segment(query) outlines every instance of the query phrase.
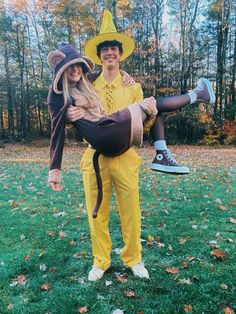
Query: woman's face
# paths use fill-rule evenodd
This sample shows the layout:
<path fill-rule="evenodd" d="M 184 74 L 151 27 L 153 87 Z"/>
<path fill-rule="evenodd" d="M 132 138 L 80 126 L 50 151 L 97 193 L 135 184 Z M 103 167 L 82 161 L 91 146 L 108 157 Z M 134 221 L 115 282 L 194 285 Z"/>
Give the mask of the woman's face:
<path fill-rule="evenodd" d="M 82 75 L 82 69 L 80 65 L 78 64 L 74 64 L 72 65 L 71 65 L 65 70 L 67 78 L 70 84 L 72 84 L 72 85 L 77 83 L 80 79 Z"/>

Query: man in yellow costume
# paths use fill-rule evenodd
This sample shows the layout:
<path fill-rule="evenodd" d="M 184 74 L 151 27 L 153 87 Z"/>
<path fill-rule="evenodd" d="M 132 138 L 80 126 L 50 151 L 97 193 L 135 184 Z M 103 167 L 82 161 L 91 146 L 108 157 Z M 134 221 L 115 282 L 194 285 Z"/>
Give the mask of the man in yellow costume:
<path fill-rule="evenodd" d="M 138 188 L 139 176 L 139 168 L 141 163 L 141 159 L 132 147 L 119 157 L 106 157 L 102 154 L 99 158 L 100 171 L 103 184 L 103 199 L 97 219 L 92 219 L 92 212 L 96 202 L 97 194 L 97 185 L 93 165 L 94 148 L 89 147 L 82 158 L 80 166 L 83 174 L 83 178 L 92 244 L 93 258 L 93 266 L 89 273 L 88 278 L 91 282 L 101 279 L 106 271 L 111 265 L 111 258 L 110 256 L 112 245 L 108 227 L 109 219 L 109 206 L 112 189 L 114 188 L 118 205 L 121 224 L 122 236 L 125 245 L 121 251 L 120 256 L 125 266 L 131 269 L 135 276 L 141 278 L 149 278 L 149 274 L 142 261 L 142 249 L 140 241 L 141 225 L 141 216 L 139 202 L 139 192 Z M 133 51 L 135 44 L 132 38 L 124 34 L 118 33 L 113 22 L 111 12 L 105 9 L 99 34 L 88 41 L 85 47 L 85 54 L 91 58 L 93 62 L 102 66 L 102 71 L 99 77 L 94 81 L 94 85 L 97 91 L 103 106 L 108 114 L 115 112 L 143 99 L 143 93 L 140 84 L 136 83 L 128 86 L 124 86 L 123 79 L 120 73 L 119 63 L 128 57 Z"/>

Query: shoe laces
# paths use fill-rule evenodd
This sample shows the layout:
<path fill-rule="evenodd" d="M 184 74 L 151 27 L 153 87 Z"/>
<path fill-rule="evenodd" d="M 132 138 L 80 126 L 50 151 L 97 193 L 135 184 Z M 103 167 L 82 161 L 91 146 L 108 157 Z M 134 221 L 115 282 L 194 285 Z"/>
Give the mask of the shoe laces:
<path fill-rule="evenodd" d="M 193 90 L 194 91 L 197 93 L 203 90 L 205 85 L 205 84 L 203 80 L 200 80 L 200 82 L 198 84 Z"/>
<path fill-rule="evenodd" d="M 166 152 L 166 157 L 168 160 L 173 162 L 177 164 L 177 162 L 174 158 L 170 150 L 167 148 L 166 150 L 167 154 Z"/>

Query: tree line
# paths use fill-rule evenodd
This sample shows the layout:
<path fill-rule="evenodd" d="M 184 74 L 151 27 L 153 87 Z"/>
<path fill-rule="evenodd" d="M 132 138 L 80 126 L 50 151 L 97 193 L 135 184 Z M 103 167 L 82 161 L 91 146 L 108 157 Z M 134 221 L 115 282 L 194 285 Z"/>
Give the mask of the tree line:
<path fill-rule="evenodd" d="M 16 141 L 31 137 L 46 136 L 50 135 L 50 125 L 46 103 L 47 92 L 53 75 L 47 64 L 47 54 L 58 47 L 61 42 L 68 42 L 75 46 L 82 53 L 86 41 L 99 32 L 101 16 L 104 8 L 111 9 L 117 30 L 133 37 L 136 43 L 135 52 L 122 64 L 123 68 L 142 84 L 145 96 L 153 95 L 159 97 L 184 93 L 195 86 L 198 78 L 204 76 L 213 81 L 216 94 L 216 101 L 214 105 L 194 105 L 176 113 L 166 115 L 167 134 L 170 142 L 176 142 L 214 144 L 236 144 L 236 97 L 235 93 L 236 61 L 236 3 L 232 0 L 150 0 L 143 1 L 109 0 L 104 1 L 96 0 L 0 0 L 0 59 L 2 65 L 0 69 L 0 138 L 9 141 Z"/>

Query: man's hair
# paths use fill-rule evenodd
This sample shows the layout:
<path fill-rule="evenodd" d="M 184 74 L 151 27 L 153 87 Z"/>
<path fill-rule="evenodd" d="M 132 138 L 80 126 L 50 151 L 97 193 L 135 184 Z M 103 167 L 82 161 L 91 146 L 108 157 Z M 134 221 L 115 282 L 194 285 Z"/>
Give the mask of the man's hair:
<path fill-rule="evenodd" d="M 118 47 L 118 48 L 121 54 L 122 52 L 123 54 L 123 50 L 122 45 L 119 41 L 113 40 L 111 41 L 105 41 L 101 43 L 97 46 L 97 56 L 100 57 L 100 53 L 102 48 L 110 46 L 111 47 Z"/>

